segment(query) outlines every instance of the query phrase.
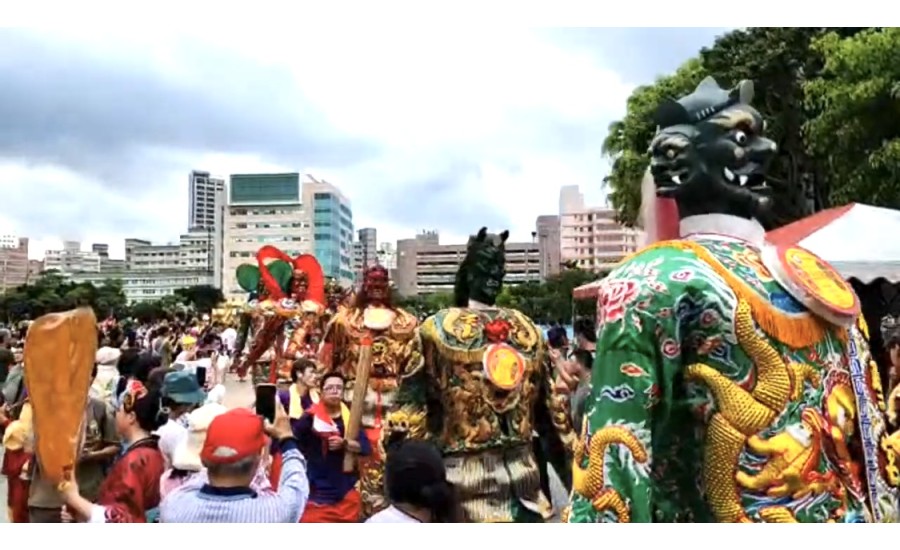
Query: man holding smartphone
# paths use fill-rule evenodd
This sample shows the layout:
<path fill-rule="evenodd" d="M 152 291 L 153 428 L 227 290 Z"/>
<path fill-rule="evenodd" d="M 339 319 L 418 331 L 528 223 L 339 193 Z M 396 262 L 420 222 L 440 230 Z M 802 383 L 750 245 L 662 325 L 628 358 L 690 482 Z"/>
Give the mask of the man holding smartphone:
<path fill-rule="evenodd" d="M 248 409 L 233 409 L 214 418 L 209 426 L 200 456 L 207 475 L 198 474 L 198 479 L 180 487 L 169 494 L 160 507 L 160 519 L 162 523 L 296 523 L 303 513 L 309 493 L 305 461 L 293 436 L 288 416 L 273 394 L 272 399 L 275 409 L 274 422 L 269 422 Z M 284 459 L 278 489 L 254 490 L 251 485 L 265 455 L 268 442 L 267 435 L 278 444 Z"/>

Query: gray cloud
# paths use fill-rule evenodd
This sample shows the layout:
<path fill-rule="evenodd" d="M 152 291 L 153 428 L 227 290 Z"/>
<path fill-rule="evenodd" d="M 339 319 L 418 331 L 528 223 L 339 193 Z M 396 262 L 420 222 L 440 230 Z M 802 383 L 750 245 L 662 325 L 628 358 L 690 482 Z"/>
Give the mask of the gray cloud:
<path fill-rule="evenodd" d="M 127 168 L 167 169 L 159 164 L 170 150 L 229 153 L 255 153 L 272 162 L 299 164 L 313 160 L 322 166 L 351 165 L 379 152 L 377 144 L 335 134 L 315 111 L 298 109 L 302 103 L 290 78 L 282 71 L 229 58 L 207 48 L 186 49 L 184 61 L 197 70 L 201 86 L 170 79 L 140 64 L 127 65 L 91 56 L 87 52 L 66 48 L 20 32 L 1 30 L 0 35 L 0 69 L 4 82 L 0 89 L 0 156 L 57 164 L 116 186 L 129 184 L 120 177 Z"/>
<path fill-rule="evenodd" d="M 141 60 L 110 56 L 27 33 L 0 28 L 0 159 L 28 165 L 57 165 L 99 183 L 98 196 L 85 197 L 82 189 L 62 189 L 47 182 L 41 191 L 19 188 L 5 195 L 5 211 L 23 235 L 68 238 L 91 232 L 169 239 L 185 228 L 157 227 L 160 208 L 186 210 L 186 171 L 196 168 L 218 171 L 216 166 L 195 166 L 191 160 L 208 153 L 256 155 L 273 164 L 299 169 L 310 167 L 337 174 L 353 202 L 357 224 L 382 220 L 413 229 L 434 228 L 466 235 L 485 225 L 498 230 L 512 226 L 519 213 L 497 204 L 462 182 L 479 180 L 483 162 L 518 173 L 530 150 L 582 162 L 584 158 L 598 157 L 608 121 L 597 115 L 584 119 L 567 119 L 535 109 L 512 112 L 512 121 L 495 143 L 462 144 L 439 150 L 403 152 L 386 150 L 376 141 L 339 133 L 308 103 L 291 75 L 277 67 L 262 65 L 195 43 L 175 44 L 179 63 L 191 70 L 187 78 L 178 78 Z M 586 51 L 630 82 L 642 83 L 671 70 L 722 31 L 688 29 L 577 29 L 549 32 L 550 39 L 564 47 Z M 18 182 L 0 182 L 3 189 Z M 550 181 L 548 187 L 567 183 Z"/>

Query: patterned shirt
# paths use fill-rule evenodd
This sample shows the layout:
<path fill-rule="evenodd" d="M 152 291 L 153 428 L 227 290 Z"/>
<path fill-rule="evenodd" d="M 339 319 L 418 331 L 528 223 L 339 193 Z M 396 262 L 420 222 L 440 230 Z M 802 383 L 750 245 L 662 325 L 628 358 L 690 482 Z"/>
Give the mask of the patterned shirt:
<path fill-rule="evenodd" d="M 306 475 L 306 461 L 298 449 L 296 441 L 287 440 L 282 443 L 283 463 L 277 492 L 270 489 L 257 491 L 249 487 L 235 488 L 219 488 L 203 483 L 204 476 L 197 476 L 197 483 L 193 479 L 169 494 L 160 506 L 160 523 L 297 523 L 305 508 L 309 493 L 309 486 Z"/>

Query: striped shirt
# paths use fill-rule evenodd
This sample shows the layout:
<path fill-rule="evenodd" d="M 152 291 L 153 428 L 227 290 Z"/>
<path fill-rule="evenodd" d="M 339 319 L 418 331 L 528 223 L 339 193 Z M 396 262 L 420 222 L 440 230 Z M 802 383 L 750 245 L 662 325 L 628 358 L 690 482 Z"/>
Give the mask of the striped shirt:
<path fill-rule="evenodd" d="M 277 492 L 270 489 L 257 491 L 248 487 L 234 488 L 217 488 L 205 483 L 205 475 L 198 475 L 168 495 L 160 505 L 160 523 L 297 523 L 305 508 L 309 493 L 305 459 L 297 448 L 296 440 L 290 439 L 282 443 L 283 463 Z"/>

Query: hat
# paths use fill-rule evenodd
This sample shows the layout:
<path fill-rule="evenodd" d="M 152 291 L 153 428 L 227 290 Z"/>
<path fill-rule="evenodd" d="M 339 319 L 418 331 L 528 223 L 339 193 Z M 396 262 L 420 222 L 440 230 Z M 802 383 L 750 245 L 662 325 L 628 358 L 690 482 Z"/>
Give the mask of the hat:
<path fill-rule="evenodd" d="M 96 351 L 95 362 L 97 365 L 108 366 L 116 366 L 117 363 L 122 352 L 119 348 L 106 347 L 102 347 Z"/>
<path fill-rule="evenodd" d="M 172 458 L 172 466 L 177 469 L 196 472 L 202 470 L 201 454 L 210 424 L 214 419 L 228 410 L 225 406 L 215 403 L 211 403 L 198 408 L 189 414 L 188 419 L 187 437 L 181 440 L 174 450 Z"/>
<path fill-rule="evenodd" d="M 207 436 L 200 455 L 202 462 L 217 464 L 231 464 L 259 453 L 266 443 L 266 438 L 263 427 L 263 419 L 248 409 L 238 408 L 229 411 L 216 417 L 209 425 Z"/>
<path fill-rule="evenodd" d="M 163 382 L 162 392 L 163 396 L 179 404 L 202 404 L 206 399 L 206 395 L 199 385 L 195 375 L 184 371 L 175 371 L 165 375 Z"/>

